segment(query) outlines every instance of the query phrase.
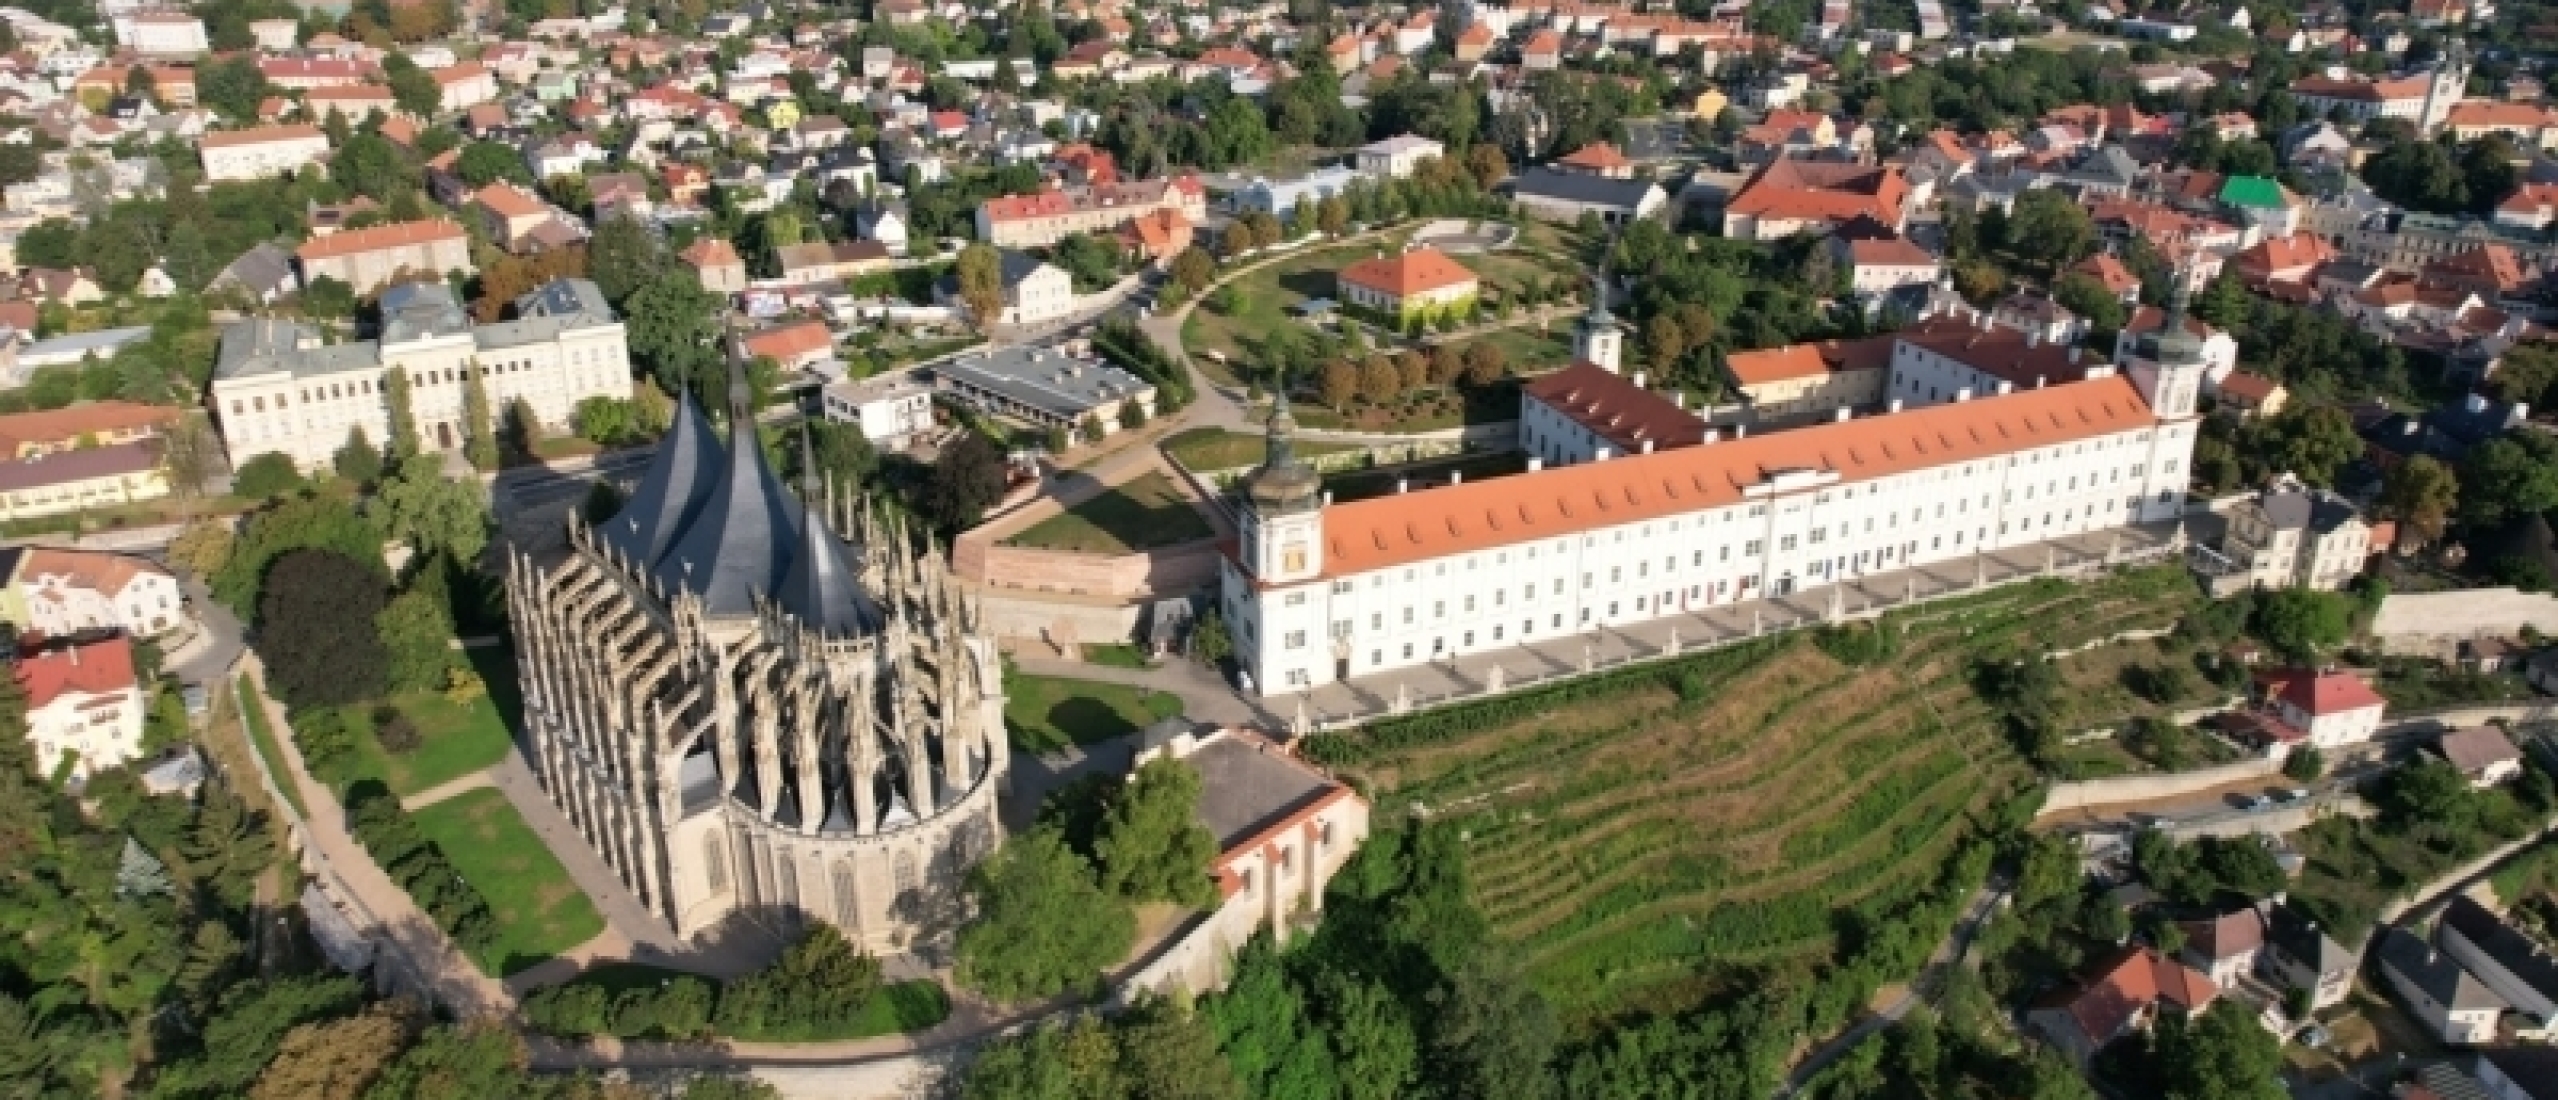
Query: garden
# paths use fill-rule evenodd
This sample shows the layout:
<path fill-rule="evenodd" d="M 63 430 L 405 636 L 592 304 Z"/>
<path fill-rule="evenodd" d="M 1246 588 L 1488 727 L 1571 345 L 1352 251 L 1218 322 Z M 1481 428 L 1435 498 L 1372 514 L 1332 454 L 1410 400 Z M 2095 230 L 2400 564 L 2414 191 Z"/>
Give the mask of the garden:
<path fill-rule="evenodd" d="M 1007 730 L 1015 750 L 1044 754 L 1124 736 L 1160 720 L 1182 714 L 1182 703 L 1177 696 L 1144 688 L 1104 682 L 1023 674 L 1007 669 L 1005 676 Z"/>
<path fill-rule="evenodd" d="M 1213 537 L 1214 531 L 1183 488 L 1162 472 L 1154 471 L 1107 489 L 1006 539 L 1005 544 L 1071 553 L 1119 555 Z"/>
<path fill-rule="evenodd" d="M 485 900 L 494 930 L 481 942 L 464 945 L 485 972 L 496 977 L 509 976 L 574 948 L 604 931 L 605 924 L 589 898 L 574 884 L 563 866 L 499 790 L 484 788 L 464 792 L 410 813 L 420 835 L 447 861 L 460 880 L 477 889 Z"/>
<path fill-rule="evenodd" d="M 1974 666 L 1985 657 L 2170 625 L 2193 598 L 2191 584 L 2170 567 L 2130 573 L 2083 586 L 2040 581 L 1886 615 L 1881 627 L 1772 638 L 1314 738 L 1307 753 L 1369 785 L 1384 819 L 1412 806 L 1462 807 L 1473 899 L 1534 982 L 1569 1020 L 1678 1011 L 1765 980 L 1770 970 L 1806 974 L 1841 963 L 1857 942 L 1841 930 L 1896 917 L 1941 897 L 1945 868 L 1989 823 L 2031 805 L 2031 771 L 2000 712 L 1973 689 Z"/>

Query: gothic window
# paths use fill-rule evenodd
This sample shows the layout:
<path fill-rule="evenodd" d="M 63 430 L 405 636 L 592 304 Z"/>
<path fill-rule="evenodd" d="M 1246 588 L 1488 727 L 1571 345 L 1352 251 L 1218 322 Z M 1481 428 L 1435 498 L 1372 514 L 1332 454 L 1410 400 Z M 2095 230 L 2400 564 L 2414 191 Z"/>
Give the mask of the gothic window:
<path fill-rule="evenodd" d="M 897 893 L 901 897 L 915 891 L 918 887 L 917 871 L 914 857 L 911 852 L 901 851 L 895 855 L 893 862 L 894 887 Z"/>
<path fill-rule="evenodd" d="M 709 890 L 714 894 L 727 892 L 728 887 L 728 872 L 725 855 L 724 837 L 716 832 L 703 836 L 706 876 Z"/>
<path fill-rule="evenodd" d="M 799 903 L 797 869 L 795 859 L 790 851 L 783 849 L 776 853 L 775 868 L 778 880 L 779 903 L 786 907 L 796 907 Z"/>
<path fill-rule="evenodd" d="M 838 862 L 832 869 L 832 887 L 837 924 L 851 928 L 856 922 L 854 876 L 849 864 Z"/>

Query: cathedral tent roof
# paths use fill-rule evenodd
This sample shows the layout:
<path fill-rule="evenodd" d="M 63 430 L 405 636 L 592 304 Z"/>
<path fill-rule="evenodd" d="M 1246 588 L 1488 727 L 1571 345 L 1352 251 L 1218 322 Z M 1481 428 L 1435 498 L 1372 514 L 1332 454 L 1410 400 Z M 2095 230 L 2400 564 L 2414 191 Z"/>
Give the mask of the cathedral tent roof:
<path fill-rule="evenodd" d="M 699 595 L 710 613 L 724 615 L 752 613 L 757 595 L 772 596 L 785 573 L 801 521 L 801 506 L 783 487 L 764 457 L 741 375 L 732 381 L 731 426 L 724 466 L 712 475 L 713 487 L 708 498 L 655 567 L 656 575 L 670 587 L 679 587 Z"/>
<path fill-rule="evenodd" d="M 598 531 L 603 542 L 644 569 L 651 568 L 701 510 L 711 494 L 719 463 L 715 437 L 706 419 L 687 395 L 680 403 L 671 426 L 628 504 Z"/>

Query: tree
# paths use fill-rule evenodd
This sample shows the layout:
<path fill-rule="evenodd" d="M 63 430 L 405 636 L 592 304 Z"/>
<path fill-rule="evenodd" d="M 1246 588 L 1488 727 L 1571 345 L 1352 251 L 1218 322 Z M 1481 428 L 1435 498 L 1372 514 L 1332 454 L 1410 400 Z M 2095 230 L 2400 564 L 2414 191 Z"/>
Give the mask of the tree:
<path fill-rule="evenodd" d="M 2470 807 L 2474 793 L 2465 777 L 2456 767 L 2437 757 L 2422 754 L 2413 762 L 2390 771 L 2374 786 L 2373 801 L 2386 820 L 2402 828 L 2424 822 L 2457 831 L 2463 830 L 2475 820 Z"/>
<path fill-rule="evenodd" d="M 1486 952 L 1457 969 L 1436 1021 L 1436 1044 L 1441 1058 L 1437 1074 L 1452 1095 L 1542 1100 L 1557 1093 L 1549 1065 L 1562 1033 L 1552 1008 L 1498 955 Z"/>
<path fill-rule="evenodd" d="M 509 400 L 504 408 L 499 434 L 505 447 L 528 458 L 538 457 L 545 429 L 527 398 L 519 396 Z"/>
<path fill-rule="evenodd" d="M 529 187 L 536 182 L 523 155 L 510 145 L 493 141 L 475 141 L 462 148 L 453 165 L 454 173 L 473 188 L 480 188 L 499 181 L 506 181 Z"/>
<path fill-rule="evenodd" d="M 381 377 L 386 406 L 389 436 L 389 457 L 394 463 L 420 453 L 422 448 L 413 410 L 412 385 L 405 367 L 395 367 Z"/>
<path fill-rule="evenodd" d="M 325 319 L 344 319 L 352 316 L 355 303 L 355 295 L 350 285 L 331 276 L 322 275 L 308 281 L 300 292 L 299 301 L 305 312 L 314 317 Z"/>
<path fill-rule="evenodd" d="M 1465 356 L 1466 364 L 1464 378 L 1468 385 L 1479 387 L 1491 385 L 1502 377 L 1505 367 L 1504 355 L 1499 346 L 1490 340 L 1477 340 L 1466 349 Z"/>
<path fill-rule="evenodd" d="M 1217 855 L 1216 839 L 1195 820 L 1202 784 L 1197 770 L 1170 757 L 1158 756 L 1141 767 L 1112 807 L 1095 846 L 1104 887 L 1136 901 L 1170 901 L 1195 909 L 1206 908 L 1217 896 L 1208 872 Z"/>
<path fill-rule="evenodd" d="M 2252 631 L 2278 650 L 2296 659 L 2306 660 L 2344 641 L 2350 628 L 2350 603 L 2340 594 L 2303 589 L 2286 589 L 2263 595 L 2257 604 Z"/>
<path fill-rule="evenodd" d="M 628 346 L 633 356 L 668 395 L 688 391 L 707 408 L 724 409 L 726 382 L 722 336 L 718 321 L 723 304 L 718 297 L 703 290 L 695 276 L 688 270 L 661 271 L 626 301 L 625 316 Z"/>
<path fill-rule="evenodd" d="M 307 1098 L 360 1096 L 409 1043 L 417 1022 L 404 1001 L 377 1002 L 360 1015 L 303 1024 L 286 1034 L 273 1059 L 248 1093 L 250 1100 L 303 1100 Z"/>
<path fill-rule="evenodd" d="M 2031 189 L 2015 199 L 2007 234 L 2012 249 L 2020 258 L 2037 263 L 2049 274 L 2055 274 L 2088 254 L 2094 248 L 2096 232 L 2089 212 L 2068 195 L 2054 188 Z"/>
<path fill-rule="evenodd" d="M 1176 255 L 1169 269 L 1171 281 L 1194 294 L 1215 280 L 1215 260 L 1205 251 L 1193 245 Z"/>
<path fill-rule="evenodd" d="M 1349 220 L 1349 208 L 1347 203 L 1339 194 L 1327 197 L 1316 205 L 1316 227 L 1327 236 L 1338 236 L 1347 229 Z"/>
<path fill-rule="evenodd" d="M 954 271 L 960 296 L 980 331 L 991 332 L 1001 319 L 1004 301 L 1004 289 L 1000 255 L 992 246 L 977 242 L 962 249 L 956 261 Z"/>
<path fill-rule="evenodd" d="M 230 520 L 226 518 L 198 520 L 186 525 L 171 542 L 167 552 L 169 561 L 200 578 L 209 577 L 221 570 L 231 555 L 236 539 Z"/>
<path fill-rule="evenodd" d="M 1337 1067 L 1335 1073 L 1344 1100 L 1391 1100 L 1406 1095 L 1417 1077 L 1420 1060 L 1418 1040 L 1408 1011 L 1380 984 L 1335 973 L 1327 974 L 1318 989 L 1328 1017 L 1327 1041 Z"/>
<path fill-rule="evenodd" d="M 330 158 L 330 177 L 347 191 L 357 194 L 390 196 L 396 192 L 415 190 L 416 170 L 398 147 L 378 134 L 360 132 L 349 136 Z"/>
<path fill-rule="evenodd" d="M 643 286 L 666 270 L 668 258 L 662 243 L 652 229 L 626 211 L 618 211 L 598 224 L 586 247 L 586 272 L 610 302 L 618 307 Z"/>
<path fill-rule="evenodd" d="M 1124 903 L 1104 893 L 1095 883 L 1090 866 L 1052 830 L 1035 830 L 1008 843 L 969 872 L 967 889 L 980 916 L 957 935 L 955 977 L 963 984 L 1001 1001 L 1019 1001 L 1097 985 L 1102 969 L 1122 959 L 1134 942 L 1134 917 Z"/>
<path fill-rule="evenodd" d="M 407 542 L 419 553 L 444 553 L 457 562 L 474 562 L 488 542 L 489 510 L 484 488 L 476 479 L 448 479 L 442 476 L 440 459 L 432 455 L 413 455 L 403 460 L 380 484 L 368 510 L 377 516 L 385 537 Z"/>
<path fill-rule="evenodd" d="M 296 549 L 277 558 L 267 574 L 258 608 L 256 649 L 268 668 L 270 686 L 293 708 L 344 705 L 379 697 L 388 686 L 388 659 L 374 625 L 385 603 L 381 576 L 363 562 L 323 549 Z"/>
<path fill-rule="evenodd" d="M 388 682 L 393 691 L 422 691 L 445 687 L 454 665 L 451 644 L 455 634 L 446 593 L 440 585 L 419 584 L 390 601 L 373 621 L 385 653 Z M 441 563 L 430 563 L 429 569 L 441 569 Z"/>
<path fill-rule="evenodd" d="M 1085 443 L 1096 444 L 1104 440 L 1107 435 L 1107 428 L 1097 415 L 1089 413 L 1078 423 L 1078 434 Z"/>
<path fill-rule="evenodd" d="M 196 95 L 198 102 L 218 112 L 230 121 L 243 122 L 256 119 L 261 102 L 278 91 L 265 78 L 252 54 L 244 51 L 205 64 L 198 69 L 196 77 Z"/>
<path fill-rule="evenodd" d="M 1247 1094 L 1231 1063 L 1219 1053 L 1217 1037 L 1201 1014 L 1185 1003 L 1149 995 L 1129 1012 L 1121 1025 L 1120 1070 L 1129 1097 L 1150 1100 L 1245 1100 Z"/>
<path fill-rule="evenodd" d="M 2304 745 L 2292 750 L 2286 757 L 2282 770 L 2286 776 L 2297 781 L 2306 782 L 2316 781 L 2323 773 L 2325 766 L 2323 755 L 2314 745 Z"/>
<path fill-rule="evenodd" d="M 2282 1041 L 2257 1022 L 2255 1010 L 2234 998 L 2221 998 L 2197 1018 L 2169 1012 L 2152 1026 L 2145 1068 L 2166 1100 L 2281 1100 L 2290 1094 L 2281 1081 Z"/>
<path fill-rule="evenodd" d="M 2398 464 L 2385 476 L 2380 503 L 2382 512 L 2398 521 L 2415 542 L 2429 542 L 2440 538 L 2457 504 L 2458 483 L 2451 469 L 2433 457 L 2420 455 Z"/>
<path fill-rule="evenodd" d="M 2305 484 L 2331 488 L 2341 467 L 2362 453 L 2363 445 L 2345 411 L 2332 405 L 2317 405 L 2286 411 L 2269 421 L 2269 428 L 2276 434 L 2275 459 L 2280 467 L 2298 476 Z"/>
<path fill-rule="evenodd" d="M 375 1086 L 365 1094 L 367 1100 L 442 1100 L 462 1096 L 506 1096 L 522 1092 L 529 1053 L 523 1039 L 505 1022 L 492 1015 L 470 1021 L 430 1028 L 382 1073 Z"/>
<path fill-rule="evenodd" d="M 880 963 L 854 945 L 831 923 L 811 922 L 773 964 L 728 982 L 718 1000 L 716 1019 L 722 1030 L 741 1035 L 785 1028 L 839 1029 L 863 1017 L 880 985 Z"/>
<path fill-rule="evenodd" d="M 173 494 L 189 502 L 202 495 L 205 484 L 215 473 L 219 465 L 221 445 L 204 417 L 189 413 L 177 419 L 163 432 L 161 460 Z"/>
<path fill-rule="evenodd" d="M 1230 259 L 1252 250 L 1256 245 L 1256 238 L 1250 227 L 1242 219 L 1230 220 L 1220 237 L 1220 253 Z"/>
<path fill-rule="evenodd" d="M 463 415 L 465 426 L 465 456 L 475 469 L 485 472 L 496 470 L 500 457 L 493 411 L 487 391 L 483 369 L 474 361 L 464 363 Z"/>
<path fill-rule="evenodd" d="M 1121 402 L 1116 417 L 1119 427 L 1124 430 L 1134 430 L 1142 427 L 1148 419 L 1143 401 L 1132 398 Z"/>
<path fill-rule="evenodd" d="M 2517 518 L 2548 511 L 2558 505 L 2558 443 L 2537 432 L 2510 432 L 2471 449 L 2458 468 L 2457 499 L 2461 502 L 2464 522 L 2476 528 L 2495 529 Z"/>
<path fill-rule="evenodd" d="M 394 52 L 383 57 L 382 68 L 396 105 L 402 111 L 424 118 L 432 118 L 442 110 L 442 92 L 435 78 L 403 53 Z"/>
<path fill-rule="evenodd" d="M 2127 321 L 2127 312 L 2122 301 L 2091 276 L 2074 272 L 2062 277 L 2054 288 L 2054 301 L 2083 317 L 2095 330 L 2107 333 L 2119 332 Z"/>
<path fill-rule="evenodd" d="M 304 483 L 298 467 L 291 458 L 279 452 L 263 452 L 252 457 L 241 465 L 234 475 L 234 492 L 240 496 L 257 500 L 270 500 L 299 491 Z"/>
<path fill-rule="evenodd" d="M 1359 369 L 1359 394 L 1372 404 L 1382 406 L 1392 401 L 1404 391 L 1402 373 L 1394 357 L 1383 355 L 1373 355 Z"/>
<path fill-rule="evenodd" d="M 923 507 L 944 528 L 956 528 L 975 523 L 983 511 L 1003 495 L 1007 482 L 1004 457 L 986 440 L 971 433 L 941 452 L 927 481 Z"/>
<path fill-rule="evenodd" d="M 1335 359 L 1326 362 L 1318 372 L 1316 379 L 1316 395 L 1324 405 L 1337 411 L 1346 408 L 1352 398 L 1358 395 L 1360 384 L 1358 368 L 1346 361 Z"/>
<path fill-rule="evenodd" d="M 1499 147 L 1491 144 L 1477 144 L 1467 150 L 1465 156 L 1466 168 L 1478 187 L 1487 191 L 1509 175 L 1510 167 L 1507 159 Z"/>
<path fill-rule="evenodd" d="M 1089 1097 L 1118 1097 L 1131 1095 L 1120 1070 L 1121 1042 L 1111 1026 L 1095 1014 L 1062 1014 L 1018 1036 L 993 1040 L 983 1047 L 959 1083 L 960 1100 L 1079 1100 Z"/>
<path fill-rule="evenodd" d="M 1233 655 L 1231 635 L 1219 611 L 1213 607 L 1198 618 L 1192 628 L 1188 642 L 1189 656 L 1202 664 L 1216 667 Z"/>

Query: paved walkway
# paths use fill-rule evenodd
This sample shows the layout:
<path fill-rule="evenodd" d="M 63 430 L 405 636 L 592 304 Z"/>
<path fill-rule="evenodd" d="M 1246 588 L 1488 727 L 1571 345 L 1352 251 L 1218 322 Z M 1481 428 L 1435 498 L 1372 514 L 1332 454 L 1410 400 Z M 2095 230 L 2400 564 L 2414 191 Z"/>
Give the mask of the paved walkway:
<path fill-rule="evenodd" d="M 264 670 L 252 657 L 247 667 L 258 690 L 256 696 L 279 743 L 288 782 L 296 784 L 309 815 L 305 821 L 305 863 L 350 916 L 380 943 L 377 967 L 386 962 L 429 990 L 437 1005 L 461 1016 L 508 1011 L 514 1002 L 505 989 L 480 971 L 382 870 L 347 830 L 342 806 L 335 792 L 308 772 L 284 710 L 263 688 Z"/>
<path fill-rule="evenodd" d="M 483 770 L 460 776 L 424 790 L 402 797 L 402 808 L 413 812 L 470 791 L 490 787 L 492 783 L 487 771 Z"/>

